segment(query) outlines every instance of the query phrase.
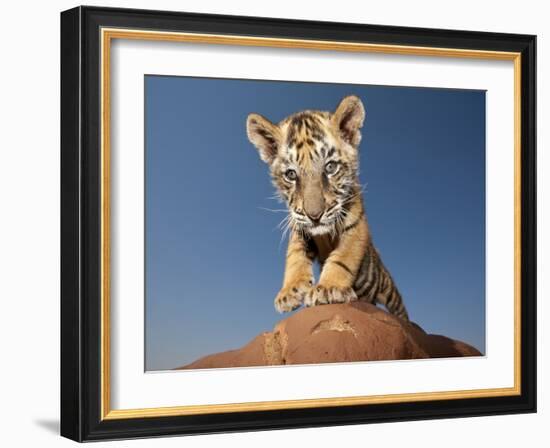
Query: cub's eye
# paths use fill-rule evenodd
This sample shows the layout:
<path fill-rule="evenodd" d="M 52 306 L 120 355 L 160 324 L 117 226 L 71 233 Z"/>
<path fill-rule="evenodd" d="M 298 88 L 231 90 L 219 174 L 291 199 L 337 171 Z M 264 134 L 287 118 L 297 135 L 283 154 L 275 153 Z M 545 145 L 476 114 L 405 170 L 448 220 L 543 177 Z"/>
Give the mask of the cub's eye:
<path fill-rule="evenodd" d="M 331 161 L 326 164 L 325 169 L 326 173 L 330 175 L 336 173 L 338 166 L 337 162 L 333 161 Z"/>
<path fill-rule="evenodd" d="M 294 181 L 297 179 L 297 175 L 296 171 L 292 169 L 288 169 L 284 174 L 285 178 L 290 181 Z"/>

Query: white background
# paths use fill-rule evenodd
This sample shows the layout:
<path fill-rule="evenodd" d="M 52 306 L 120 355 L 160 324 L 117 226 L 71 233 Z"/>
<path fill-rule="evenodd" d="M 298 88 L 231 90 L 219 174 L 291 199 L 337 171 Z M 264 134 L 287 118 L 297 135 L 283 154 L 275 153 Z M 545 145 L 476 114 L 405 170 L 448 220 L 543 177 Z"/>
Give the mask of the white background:
<path fill-rule="evenodd" d="M 0 184 L 2 211 L 0 230 L 1 295 L 3 306 L 0 326 L 1 356 L 1 394 L 2 443 L 8 446 L 69 446 L 70 442 L 57 437 L 59 405 L 59 52 L 59 11 L 77 5 L 70 1 L 28 2 L 3 4 L 1 38 L 2 58 L 0 111 L 1 115 Z M 550 158 L 544 151 L 547 133 L 543 126 L 550 121 L 548 109 L 548 91 L 544 81 L 550 57 L 545 38 L 549 34 L 548 11 L 544 11 L 544 1 L 484 2 L 464 0 L 450 4 L 436 1 L 366 2 L 343 0 L 336 2 L 301 2 L 281 0 L 266 2 L 232 0 L 227 2 L 209 0 L 112 2 L 105 0 L 91 4 L 218 13 L 417 26 L 538 34 L 538 124 L 539 262 L 539 413 L 534 415 L 491 417 L 327 428 L 120 442 L 105 446 L 179 446 L 200 447 L 220 445 L 246 447 L 309 444 L 324 446 L 346 443 L 395 446 L 450 447 L 478 446 L 485 444 L 502 447 L 523 445 L 547 447 L 550 436 L 549 394 L 544 377 L 548 367 L 547 358 L 542 357 L 542 346 L 549 347 L 549 333 L 541 324 L 550 318 L 543 300 L 549 293 L 550 270 L 547 265 L 550 248 L 550 238 L 542 230 L 550 224 L 548 196 L 550 185 Z"/>
<path fill-rule="evenodd" d="M 513 267 L 514 161 L 513 105 L 514 78 L 512 61 L 494 61 L 390 55 L 301 51 L 294 49 L 266 48 L 254 51 L 247 47 L 231 46 L 200 46 L 182 43 L 115 40 L 111 50 L 112 78 L 112 230 L 113 234 L 112 259 L 111 323 L 112 333 L 112 409 L 144 408 L 189 405 L 395 394 L 412 392 L 447 391 L 513 387 L 514 279 Z M 486 357 L 381 363 L 356 363 L 290 367 L 144 373 L 144 221 L 144 152 L 143 127 L 144 91 L 144 75 L 151 73 L 168 75 L 217 76 L 224 78 L 240 78 L 332 82 L 355 84 L 427 86 L 487 90 L 487 156 L 486 282 L 487 338 Z M 305 61 L 298 70 L 292 69 L 297 58 Z M 347 381 L 333 381 L 336 377 Z"/>

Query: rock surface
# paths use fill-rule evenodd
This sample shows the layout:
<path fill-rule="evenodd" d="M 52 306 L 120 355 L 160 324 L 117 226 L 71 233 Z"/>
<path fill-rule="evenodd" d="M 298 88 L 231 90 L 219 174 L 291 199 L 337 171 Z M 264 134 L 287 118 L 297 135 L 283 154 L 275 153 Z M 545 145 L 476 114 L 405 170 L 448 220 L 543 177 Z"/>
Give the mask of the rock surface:
<path fill-rule="evenodd" d="M 295 364 L 310 364 L 344 362 L 474 356 L 481 356 L 480 352 L 472 346 L 443 336 L 426 334 L 417 324 L 404 322 L 383 310 L 370 304 L 356 302 L 349 304 L 335 304 L 304 308 L 278 323 L 272 331 L 260 334 L 242 348 L 206 356 L 178 369 L 197 369 Z"/>

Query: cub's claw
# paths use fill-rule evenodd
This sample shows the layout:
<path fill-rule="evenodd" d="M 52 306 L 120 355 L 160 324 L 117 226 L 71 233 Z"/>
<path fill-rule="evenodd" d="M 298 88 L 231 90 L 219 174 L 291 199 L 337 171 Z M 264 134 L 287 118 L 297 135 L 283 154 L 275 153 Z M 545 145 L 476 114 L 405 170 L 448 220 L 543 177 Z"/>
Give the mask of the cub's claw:
<path fill-rule="evenodd" d="M 319 284 L 311 289 L 304 300 L 304 305 L 309 307 L 318 305 L 340 303 L 348 303 L 359 300 L 354 290 L 350 287 L 343 288 L 326 286 Z"/>
<path fill-rule="evenodd" d="M 311 288 L 312 282 L 308 281 L 301 282 L 285 287 L 283 287 L 276 297 L 274 303 L 275 309 L 281 313 L 293 311 L 302 305 L 307 294 Z"/>

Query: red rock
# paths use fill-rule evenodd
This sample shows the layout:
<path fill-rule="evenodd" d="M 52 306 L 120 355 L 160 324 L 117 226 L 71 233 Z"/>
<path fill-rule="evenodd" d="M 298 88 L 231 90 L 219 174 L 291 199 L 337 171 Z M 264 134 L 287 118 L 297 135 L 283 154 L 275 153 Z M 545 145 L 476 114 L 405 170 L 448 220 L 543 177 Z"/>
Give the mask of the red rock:
<path fill-rule="evenodd" d="M 416 324 L 403 322 L 402 320 L 371 304 L 357 302 L 350 304 L 336 304 L 304 308 L 278 323 L 273 330 L 259 335 L 242 348 L 206 356 L 178 369 L 194 369 L 253 366 L 347 362 L 471 356 L 481 356 L 480 352 L 468 344 L 448 338 L 444 336 L 427 334 Z"/>

